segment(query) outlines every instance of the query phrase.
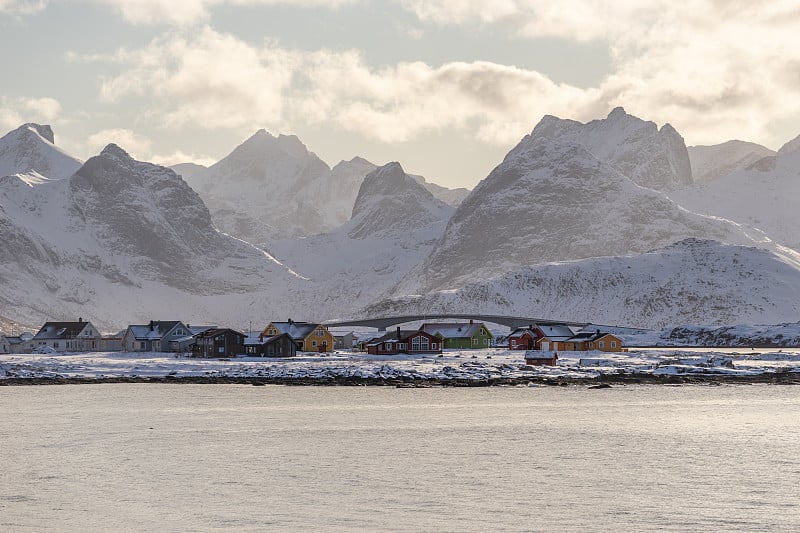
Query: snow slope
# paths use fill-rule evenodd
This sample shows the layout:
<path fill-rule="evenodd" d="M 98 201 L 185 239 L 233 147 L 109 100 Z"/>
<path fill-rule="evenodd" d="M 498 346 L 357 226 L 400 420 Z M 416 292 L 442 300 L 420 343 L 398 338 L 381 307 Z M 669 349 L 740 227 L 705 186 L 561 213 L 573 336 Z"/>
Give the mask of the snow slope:
<path fill-rule="evenodd" d="M 425 188 L 404 172 L 400 164 L 390 163 L 373 171 L 363 180 L 350 221 L 331 232 L 302 239 L 277 241 L 270 246 L 270 251 L 282 262 L 309 277 L 314 285 L 314 303 L 304 313 L 320 320 L 334 317 L 345 318 L 357 309 L 384 297 L 387 290 L 395 284 L 428 255 L 441 234 L 452 209 L 436 198 Z"/>
<path fill-rule="evenodd" d="M 688 147 L 688 151 L 694 182 L 699 184 L 715 180 L 738 170 L 744 169 L 762 158 L 776 155 L 776 152 L 755 143 L 736 140 L 732 140 L 718 145 Z"/>
<path fill-rule="evenodd" d="M 24 324 L 39 324 L 43 318 L 72 320 L 82 316 L 102 328 L 116 330 L 133 321 L 175 317 L 192 322 L 236 324 L 275 311 L 292 312 L 303 303 L 279 298 L 268 307 L 266 295 L 280 294 L 290 283 L 301 284 L 305 281 L 251 245 L 217 232 L 201 199 L 178 175 L 166 168 L 133 160 L 121 148 L 110 144 L 101 154 L 88 160 L 71 178 L 54 180 L 28 175 L 6 176 L 0 182 L 0 309 L 14 309 L 14 319 Z"/>
<path fill-rule="evenodd" d="M 458 289 L 441 291 L 422 296 L 408 296 L 389 300 L 367 307 L 361 316 L 385 316 L 430 313 L 466 312 L 537 317 L 633 327 L 655 328 L 678 324 L 774 323 L 800 319 L 800 263 L 795 255 L 785 255 L 755 248 L 721 244 L 714 241 L 688 239 L 650 253 L 530 266 L 488 280 L 475 282 Z"/>
<path fill-rule="evenodd" d="M 0 176 L 33 172 L 45 177 L 56 179 L 67 177 L 76 171 L 81 165 L 81 161 L 69 155 L 54 144 L 54 135 L 50 126 L 27 123 L 8 133 L 0 139 Z"/>
<path fill-rule="evenodd" d="M 800 196 L 800 151 L 794 151 L 791 140 L 776 155 L 763 158 L 747 167 L 710 182 L 671 192 L 670 197 L 680 204 L 694 211 L 727 218 L 763 231 L 773 240 L 800 251 L 800 211 L 797 207 L 797 200 Z"/>
<path fill-rule="evenodd" d="M 422 293 L 432 290 L 455 288 L 474 280 L 498 275 L 523 266 L 548 262 L 645 252 L 689 237 L 702 238 L 749 245 L 756 242 L 735 224 L 695 214 L 685 210 L 658 191 L 637 185 L 615 167 L 599 159 L 585 147 L 587 137 L 576 143 L 575 134 L 561 135 L 561 130 L 583 134 L 583 125 L 546 116 L 473 191 L 454 213 L 440 242 L 421 268 L 404 281 L 397 294 Z M 614 111 L 603 125 L 602 138 L 624 139 L 629 133 L 629 125 L 644 121 L 616 116 Z M 643 168 L 630 167 L 628 173 L 641 176 L 650 166 L 654 158 L 645 153 L 626 161 L 643 161 Z M 622 130 L 616 134 L 610 128 L 618 121 Z M 614 153 L 628 153 L 626 148 Z"/>

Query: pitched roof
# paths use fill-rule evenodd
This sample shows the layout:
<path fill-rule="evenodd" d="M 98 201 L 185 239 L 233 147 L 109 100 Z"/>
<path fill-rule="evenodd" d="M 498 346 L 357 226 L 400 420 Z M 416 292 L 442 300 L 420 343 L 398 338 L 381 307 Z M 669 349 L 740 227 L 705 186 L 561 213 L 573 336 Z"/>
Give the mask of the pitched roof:
<path fill-rule="evenodd" d="M 45 339 L 64 339 L 77 337 L 89 323 L 87 322 L 46 322 L 36 335 L 34 338 L 38 340 Z"/>
<path fill-rule="evenodd" d="M 483 325 L 482 323 L 428 323 L 422 325 L 421 330 L 433 335 L 440 333 L 443 338 L 470 338 L 478 334 Z"/>
<path fill-rule="evenodd" d="M 130 325 L 129 328 L 133 334 L 135 339 L 140 340 L 159 340 L 169 333 L 175 326 L 181 323 L 180 321 L 154 321 L 149 324 L 143 325 Z"/>
<path fill-rule="evenodd" d="M 197 339 L 214 337 L 218 335 L 224 334 L 227 332 L 232 332 L 239 336 L 246 337 L 246 335 L 242 333 L 232 329 L 228 328 L 209 328 L 195 335 Z"/>
<path fill-rule="evenodd" d="M 590 342 L 599 340 L 599 339 L 609 335 L 618 338 L 614 335 L 610 333 L 605 332 L 601 332 L 599 329 L 595 331 L 588 331 L 580 332 L 574 335 L 569 341 L 586 341 Z"/>
<path fill-rule="evenodd" d="M 548 339 L 555 340 L 567 340 L 573 337 L 575 333 L 569 326 L 563 325 L 552 325 L 544 326 L 536 325 Z"/>
<path fill-rule="evenodd" d="M 280 333 L 287 333 L 294 339 L 304 339 L 314 331 L 318 327 L 322 325 L 320 324 L 303 322 L 271 322 Z"/>

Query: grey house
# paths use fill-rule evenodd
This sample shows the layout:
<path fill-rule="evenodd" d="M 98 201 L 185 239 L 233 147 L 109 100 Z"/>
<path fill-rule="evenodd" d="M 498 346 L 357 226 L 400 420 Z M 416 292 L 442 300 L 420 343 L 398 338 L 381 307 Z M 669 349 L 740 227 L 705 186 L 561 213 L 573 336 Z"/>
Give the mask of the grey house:
<path fill-rule="evenodd" d="M 190 351 L 194 342 L 194 338 L 190 329 L 180 321 L 151 321 L 147 325 L 129 325 L 122 340 L 123 350 L 133 352 L 183 352 Z"/>

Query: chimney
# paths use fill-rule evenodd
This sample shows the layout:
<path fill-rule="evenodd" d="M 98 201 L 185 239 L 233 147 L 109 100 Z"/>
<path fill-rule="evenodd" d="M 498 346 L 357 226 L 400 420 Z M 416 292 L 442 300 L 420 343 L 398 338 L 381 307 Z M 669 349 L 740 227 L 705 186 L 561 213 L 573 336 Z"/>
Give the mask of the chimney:
<path fill-rule="evenodd" d="M 290 318 L 289 317 L 287 321 L 290 325 L 293 324 L 293 320 Z"/>
<path fill-rule="evenodd" d="M 396 331 L 396 335 L 397 341 L 400 341 L 401 339 L 401 330 L 400 326 L 397 326 Z"/>
<path fill-rule="evenodd" d="M 469 322 L 470 325 L 473 325 L 474 323 L 473 319 L 470 319 Z"/>
<path fill-rule="evenodd" d="M 153 331 L 154 329 L 154 322 L 151 320 L 149 323 L 149 327 L 150 331 Z"/>
<path fill-rule="evenodd" d="M 83 323 L 83 320 L 81 316 L 80 318 L 79 316 L 78 323 Z"/>

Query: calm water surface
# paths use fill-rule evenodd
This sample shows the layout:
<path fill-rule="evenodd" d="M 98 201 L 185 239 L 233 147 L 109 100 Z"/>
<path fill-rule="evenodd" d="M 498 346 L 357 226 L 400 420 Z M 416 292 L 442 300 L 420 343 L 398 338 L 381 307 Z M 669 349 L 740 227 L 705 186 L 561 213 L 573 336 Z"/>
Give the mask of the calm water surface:
<path fill-rule="evenodd" d="M 618 387 L 613 389 L 555 388 L 424 389 L 116 384 L 91 386 L 0 387 L 0 531 L 654 531 L 800 531 L 800 388 L 775 386 Z"/>

